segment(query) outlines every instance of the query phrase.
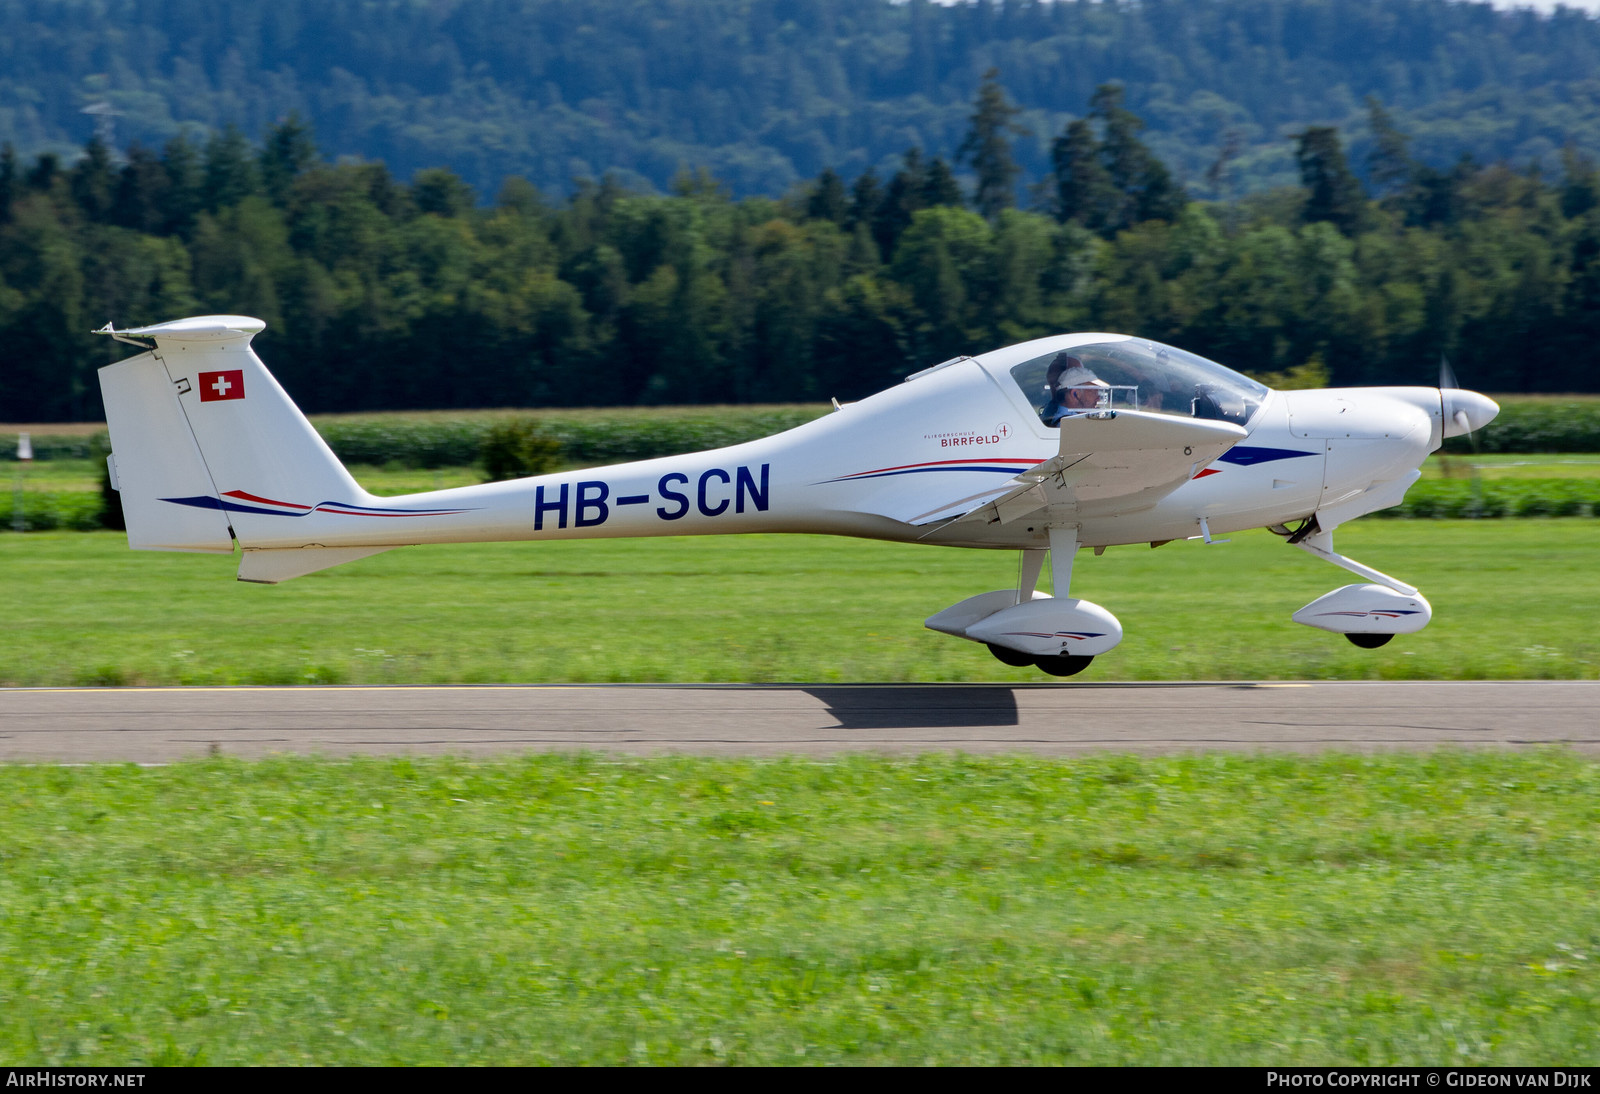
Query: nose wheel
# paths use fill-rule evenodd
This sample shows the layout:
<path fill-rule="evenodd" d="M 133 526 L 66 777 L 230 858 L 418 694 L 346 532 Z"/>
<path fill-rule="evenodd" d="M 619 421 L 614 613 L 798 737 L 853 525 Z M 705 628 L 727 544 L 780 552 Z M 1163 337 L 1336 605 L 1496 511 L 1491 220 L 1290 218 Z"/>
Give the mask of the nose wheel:
<path fill-rule="evenodd" d="M 1050 675 L 1061 677 L 1073 676 L 1085 670 L 1093 660 L 1093 656 L 1079 656 L 1064 655 L 1040 657 L 1033 662 L 1042 671 Z"/>

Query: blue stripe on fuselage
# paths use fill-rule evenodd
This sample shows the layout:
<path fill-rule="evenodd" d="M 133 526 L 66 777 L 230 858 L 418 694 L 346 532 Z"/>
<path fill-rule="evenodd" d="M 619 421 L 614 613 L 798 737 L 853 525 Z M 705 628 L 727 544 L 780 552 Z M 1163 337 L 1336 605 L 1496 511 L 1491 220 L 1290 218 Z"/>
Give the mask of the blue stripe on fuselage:
<path fill-rule="evenodd" d="M 171 503 L 200 508 L 219 510 L 229 512 L 255 513 L 302 517 L 307 512 L 287 512 L 280 510 L 245 505 L 233 502 L 224 502 L 215 497 L 205 496 L 197 496 L 185 498 L 163 498 L 159 500 Z"/>
<path fill-rule="evenodd" d="M 1319 453 L 1276 448 L 1243 446 L 1234 447 L 1220 457 L 1218 461 L 1242 466 L 1246 466 L 1315 455 Z"/>

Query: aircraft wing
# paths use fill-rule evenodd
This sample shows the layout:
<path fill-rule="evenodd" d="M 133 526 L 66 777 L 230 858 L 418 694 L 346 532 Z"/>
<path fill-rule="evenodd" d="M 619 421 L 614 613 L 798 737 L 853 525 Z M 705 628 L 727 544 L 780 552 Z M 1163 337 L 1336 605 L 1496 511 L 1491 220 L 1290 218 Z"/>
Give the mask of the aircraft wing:
<path fill-rule="evenodd" d="M 1244 429 L 1230 423 L 1119 409 L 1112 413 L 1075 415 L 1060 421 L 1060 454 L 1021 473 L 987 496 L 974 496 L 964 510 L 956 502 L 913 524 L 954 517 L 953 522 L 1009 523 L 1047 509 L 1090 515 L 1135 511 L 1150 506 L 1186 482 L 1247 435 Z"/>

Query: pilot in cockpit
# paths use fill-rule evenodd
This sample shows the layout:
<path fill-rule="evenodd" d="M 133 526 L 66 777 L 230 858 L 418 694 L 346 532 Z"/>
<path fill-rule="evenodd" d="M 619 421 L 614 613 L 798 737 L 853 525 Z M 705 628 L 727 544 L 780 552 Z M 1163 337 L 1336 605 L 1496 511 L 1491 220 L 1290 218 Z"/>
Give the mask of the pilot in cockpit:
<path fill-rule="evenodd" d="M 1077 357 L 1062 351 L 1054 359 L 1047 369 L 1046 380 L 1050 398 L 1040 415 L 1047 426 L 1056 426 L 1062 417 L 1098 408 L 1105 393 L 1100 389 L 1109 389 L 1110 385 L 1099 378 Z"/>

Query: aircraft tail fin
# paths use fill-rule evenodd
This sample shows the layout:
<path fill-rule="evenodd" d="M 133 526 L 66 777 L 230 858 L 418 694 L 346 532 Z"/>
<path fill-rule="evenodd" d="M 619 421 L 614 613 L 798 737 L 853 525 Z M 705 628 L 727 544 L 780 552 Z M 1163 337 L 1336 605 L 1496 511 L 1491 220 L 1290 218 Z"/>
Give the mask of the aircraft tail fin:
<path fill-rule="evenodd" d="M 251 349 L 251 338 L 265 327 L 261 320 L 239 316 L 204 316 L 122 331 L 107 326 L 102 332 L 149 351 L 99 370 L 113 451 L 110 465 L 121 496 L 132 548 L 230 553 L 235 538 L 247 551 L 256 546 L 281 546 L 282 518 L 309 514 L 325 503 L 356 507 L 370 500 Z M 276 566 L 269 571 L 310 568 Z"/>

